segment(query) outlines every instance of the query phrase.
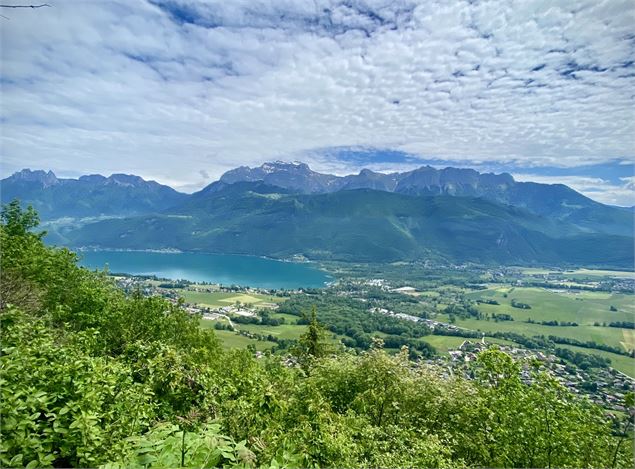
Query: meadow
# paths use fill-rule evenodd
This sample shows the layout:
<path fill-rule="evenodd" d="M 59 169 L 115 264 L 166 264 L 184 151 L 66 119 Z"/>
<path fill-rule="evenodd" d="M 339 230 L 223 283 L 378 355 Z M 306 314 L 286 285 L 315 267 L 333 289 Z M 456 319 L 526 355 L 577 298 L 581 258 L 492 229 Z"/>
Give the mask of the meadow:
<path fill-rule="evenodd" d="M 487 289 L 468 293 L 464 297 L 474 300 L 480 299 L 497 301 L 500 305 L 481 304 L 477 307 L 484 313 L 507 313 L 514 317 L 515 321 L 524 321 L 530 318 L 535 321 L 550 321 L 554 320 L 571 322 L 575 322 L 581 325 L 592 325 L 597 322 L 602 323 L 616 321 L 632 321 L 635 316 L 635 303 L 633 295 L 603 292 L 571 290 L 562 290 L 531 287 L 521 287 L 493 286 Z M 511 306 L 512 300 L 530 305 L 532 309 L 519 309 Z M 614 306 L 618 311 L 610 311 L 610 306 Z"/>
<path fill-rule="evenodd" d="M 499 321 L 456 318 L 455 325 L 468 329 L 492 333 L 497 332 L 514 332 L 529 337 L 539 335 L 549 336 L 550 335 L 584 341 L 592 341 L 626 349 L 632 349 L 635 345 L 635 337 L 632 330 L 608 327 L 584 326 L 549 326 L 518 321 Z M 437 319 L 448 322 L 449 318 L 447 314 L 440 314 Z"/>
<path fill-rule="evenodd" d="M 545 275 L 549 274 L 558 275 L 564 275 L 568 278 L 591 278 L 595 277 L 630 278 L 635 278 L 635 271 L 605 270 L 580 268 L 575 270 L 561 271 L 539 268 L 522 268 L 521 270 L 523 274 L 530 275 Z"/>
<path fill-rule="evenodd" d="M 268 303 L 278 303 L 285 300 L 283 298 L 270 295 L 265 295 L 254 293 L 245 294 L 245 293 L 214 291 L 211 292 L 205 291 L 184 290 L 178 293 L 184 298 L 186 302 L 208 307 L 213 308 L 218 308 L 235 304 L 237 302 L 244 304 L 249 304 L 255 307 Z"/>
<path fill-rule="evenodd" d="M 276 345 L 274 342 L 254 339 L 244 336 L 232 331 L 222 330 L 215 330 L 215 335 L 221 342 L 224 349 L 241 348 L 245 348 L 251 344 L 255 346 L 257 351 L 262 351 L 270 349 Z"/>
<path fill-rule="evenodd" d="M 448 355 L 449 350 L 457 349 L 465 340 L 474 341 L 478 339 L 467 339 L 462 337 L 448 336 L 430 335 L 422 338 L 425 341 L 434 347 L 441 355 Z M 486 344 L 514 345 L 514 342 L 506 340 L 486 337 L 485 340 Z"/>
<path fill-rule="evenodd" d="M 295 340 L 305 333 L 307 329 L 306 325 L 286 324 L 282 324 L 278 326 L 274 326 L 254 324 L 235 324 L 238 329 L 247 331 L 253 333 L 267 336 L 270 335 L 282 339 L 290 339 Z"/>
<path fill-rule="evenodd" d="M 581 347 L 569 345 L 563 345 L 559 344 L 558 347 L 562 348 L 566 348 L 576 352 L 597 355 L 608 358 L 612 361 L 610 366 L 623 373 L 635 379 L 635 359 L 625 356 L 601 350 L 592 350 Z"/>

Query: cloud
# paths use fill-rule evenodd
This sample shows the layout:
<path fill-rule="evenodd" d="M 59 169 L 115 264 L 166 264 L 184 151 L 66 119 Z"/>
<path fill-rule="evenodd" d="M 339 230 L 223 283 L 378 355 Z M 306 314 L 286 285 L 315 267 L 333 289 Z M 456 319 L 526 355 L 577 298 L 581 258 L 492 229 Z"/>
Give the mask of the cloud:
<path fill-rule="evenodd" d="M 548 166 L 573 167 L 634 158 L 635 132 L 635 34 L 635 7 L 630 0 L 580 0 L 550 3 L 536 0 L 523 2 L 350 0 L 346 1 L 245 0 L 198 2 L 191 0 L 132 2 L 120 0 L 89 2 L 61 0 L 49 9 L 11 11 L 11 20 L 2 22 L 1 92 L 2 171 L 11 171 L 26 166 L 66 171 L 135 173 L 181 186 L 196 187 L 207 182 L 195 168 L 204 168 L 210 179 L 235 166 L 279 158 L 306 160 L 318 169 L 345 172 L 364 166 L 395 171 L 425 158 L 452 161 L 464 166 L 493 164 L 527 168 Z M 382 156 L 342 154 L 340 148 L 378 148 L 393 151 Z"/>
<path fill-rule="evenodd" d="M 617 184 L 602 178 L 583 176 L 547 176 L 538 174 L 524 173 L 514 173 L 513 176 L 518 181 L 529 181 L 547 184 L 564 184 L 570 187 L 592 199 L 602 203 L 628 207 L 635 206 L 635 177 L 627 177 L 621 178 Z"/>

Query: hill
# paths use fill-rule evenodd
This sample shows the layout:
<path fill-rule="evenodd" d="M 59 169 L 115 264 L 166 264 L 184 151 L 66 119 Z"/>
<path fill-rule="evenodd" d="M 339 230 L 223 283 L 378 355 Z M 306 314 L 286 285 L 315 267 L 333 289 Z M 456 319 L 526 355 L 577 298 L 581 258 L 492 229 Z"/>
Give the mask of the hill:
<path fill-rule="evenodd" d="M 122 216 L 157 212 L 180 203 L 186 199 L 188 195 L 180 193 L 169 187 L 153 181 L 147 181 L 138 176 L 122 174 L 114 174 L 108 177 L 100 175 L 88 175 L 75 179 L 57 178 L 53 171 L 48 171 L 24 169 L 0 181 L 2 203 L 6 203 L 17 198 L 26 205 L 30 204 L 37 210 L 44 221 L 65 217 L 78 218 L 104 216 Z"/>
<path fill-rule="evenodd" d="M 616 266 L 631 266 L 633 261 L 632 237 L 585 232 L 572 223 L 533 214 L 526 210 L 474 197 L 416 196 L 365 189 L 319 194 L 296 194 L 259 182 L 244 182 L 221 186 L 194 195 L 183 204 L 159 215 L 100 221 L 64 233 L 65 243 L 75 246 L 92 246 L 106 248 L 170 248 L 268 256 L 282 258 L 299 255 L 314 259 L 385 262 L 426 258 L 443 259 L 455 262 L 508 263 L 562 263 Z"/>
<path fill-rule="evenodd" d="M 577 226 L 584 231 L 633 236 L 633 215 L 625 210 L 596 202 L 564 185 L 541 184 L 530 182 L 518 182 L 509 174 L 480 173 L 472 169 L 450 167 L 442 169 L 425 166 L 408 172 L 383 174 L 364 169 L 357 175 L 339 176 L 314 172 L 304 163 L 273 162 L 256 168 L 242 167 L 227 172 L 219 180 L 223 183 L 249 182 L 260 181 L 298 193 L 312 194 L 364 188 L 411 195 L 422 195 L 426 196 L 445 195 L 461 197 L 481 197 L 491 201 L 523 208 L 533 213 L 566 221 Z"/>

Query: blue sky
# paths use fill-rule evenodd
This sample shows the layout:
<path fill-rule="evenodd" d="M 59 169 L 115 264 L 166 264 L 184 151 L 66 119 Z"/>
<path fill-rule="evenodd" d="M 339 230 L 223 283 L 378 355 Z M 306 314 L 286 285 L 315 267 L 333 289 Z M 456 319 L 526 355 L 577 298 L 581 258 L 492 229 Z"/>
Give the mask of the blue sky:
<path fill-rule="evenodd" d="M 635 4 L 630 0 L 513 1 L 355 0 L 241 0 L 198 2 L 191 0 L 54 1 L 51 8 L 17 10 L 3 8 L 0 26 L 2 40 L 0 121 L 2 125 L 0 165 L 3 175 L 24 167 L 50 169 L 63 176 L 96 173 L 129 172 L 192 192 L 238 165 L 256 165 L 275 159 L 307 161 L 315 170 L 345 174 L 367 167 L 382 171 L 405 170 L 424 164 L 511 172 L 517 179 L 567 184 L 603 203 L 635 205 L 635 31 Z"/>

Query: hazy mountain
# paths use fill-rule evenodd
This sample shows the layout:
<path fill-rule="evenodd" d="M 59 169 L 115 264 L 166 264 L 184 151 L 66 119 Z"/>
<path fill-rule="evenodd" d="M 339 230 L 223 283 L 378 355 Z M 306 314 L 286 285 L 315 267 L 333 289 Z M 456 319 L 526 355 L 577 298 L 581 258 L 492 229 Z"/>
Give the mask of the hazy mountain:
<path fill-rule="evenodd" d="M 35 171 L 25 169 L 0 181 L 0 194 L 2 202 L 6 203 L 16 198 L 27 204 L 33 205 L 38 211 L 43 221 L 63 217 L 92 217 L 104 215 L 124 216 L 128 215 L 154 213 L 183 202 L 188 196 L 154 181 L 146 181 L 138 176 L 122 174 L 114 174 L 108 177 L 100 175 L 91 175 L 83 176 L 78 179 L 67 179 L 57 178 L 53 172 Z"/>
<path fill-rule="evenodd" d="M 528 182 L 516 182 L 510 174 L 480 173 L 472 169 L 454 168 L 437 169 L 426 166 L 408 172 L 384 174 L 364 169 L 359 174 L 341 177 L 312 171 L 305 163 L 264 163 L 258 168 L 241 167 L 224 174 L 219 180 L 224 183 L 263 181 L 265 183 L 305 194 L 334 192 L 342 190 L 365 188 L 411 195 L 445 195 L 465 197 L 481 197 L 492 201 L 524 208 L 535 214 L 566 220 L 589 232 L 599 232 L 623 235 L 633 235 L 633 217 L 628 211 L 598 203 L 564 185 L 557 184 L 553 185 Z"/>
<path fill-rule="evenodd" d="M 79 218 L 101 216 L 129 217 L 87 224 L 58 222 L 49 227 L 51 242 L 80 246 L 95 246 L 115 248 L 173 248 L 282 257 L 301 254 L 311 258 L 365 261 L 383 261 L 438 258 L 461 262 L 465 261 L 511 263 L 577 263 L 595 265 L 633 266 L 633 211 L 596 203 L 564 185 L 549 185 L 515 181 L 510 174 L 484 174 L 468 169 L 447 168 L 438 170 L 428 166 L 404 173 L 381 174 L 366 169 L 355 175 L 338 176 L 314 172 L 306 164 L 275 162 L 256 168 L 241 167 L 224 174 L 221 179 L 192 195 L 181 194 L 166 186 L 134 176 L 121 174 L 83 176 L 78 179 L 59 179 L 51 172 L 23 170 L 0 182 L 3 203 L 16 198 L 33 205 L 45 220 L 67 217 Z"/>
<path fill-rule="evenodd" d="M 158 215 L 101 221 L 65 233 L 65 242 L 72 245 L 114 248 L 167 248 L 286 257 L 299 254 L 315 259 L 331 259 L 355 261 L 390 261 L 428 258 L 452 260 L 456 262 L 582 264 L 594 265 L 631 266 L 633 261 L 632 237 L 598 234 L 586 234 L 573 224 L 533 214 L 525 210 L 473 197 L 417 196 L 364 189 L 321 194 L 297 194 L 258 182 L 239 182 L 197 194 L 180 206 Z"/>
<path fill-rule="evenodd" d="M 340 184 L 337 184 L 341 178 L 331 175 L 318 173 L 311 170 L 307 164 L 303 163 L 287 163 L 278 161 L 271 163 L 265 163 L 261 166 L 256 168 L 251 168 L 244 166 L 231 170 L 221 176 L 220 181 L 224 183 L 231 184 L 238 182 L 245 182 L 262 181 L 267 184 L 293 190 L 302 193 L 318 193 L 335 191 L 340 189 Z"/>

